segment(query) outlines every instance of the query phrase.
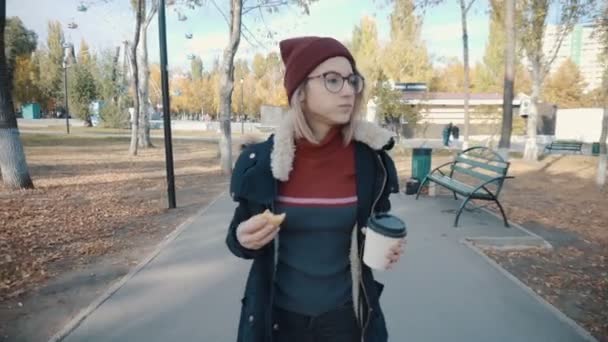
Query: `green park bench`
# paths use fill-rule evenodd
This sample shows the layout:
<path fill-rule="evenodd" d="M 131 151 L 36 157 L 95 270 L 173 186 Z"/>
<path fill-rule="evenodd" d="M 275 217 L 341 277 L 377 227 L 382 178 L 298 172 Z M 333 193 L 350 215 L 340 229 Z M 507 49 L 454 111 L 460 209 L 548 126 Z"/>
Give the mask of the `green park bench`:
<path fill-rule="evenodd" d="M 471 200 L 482 200 L 495 202 L 500 210 L 503 218 L 505 227 L 509 227 L 505 213 L 498 199 L 501 190 L 505 179 L 514 178 L 506 175 L 510 164 L 511 163 L 505 161 L 501 156 L 489 149 L 484 147 L 473 147 L 458 153 L 454 160 L 444 164 L 432 170 L 424 179 L 420 185 L 416 198 L 418 198 L 423 187 L 427 182 L 433 182 L 453 191 L 454 199 L 458 199 L 457 194 L 463 196 L 464 200 L 457 212 L 453 227 L 457 227 L 460 216 L 467 203 Z"/>
<path fill-rule="evenodd" d="M 575 152 L 582 153 L 582 147 L 583 143 L 579 141 L 556 140 L 545 146 L 545 151 L 550 151 L 548 152 L 557 151 L 570 151 Z"/>

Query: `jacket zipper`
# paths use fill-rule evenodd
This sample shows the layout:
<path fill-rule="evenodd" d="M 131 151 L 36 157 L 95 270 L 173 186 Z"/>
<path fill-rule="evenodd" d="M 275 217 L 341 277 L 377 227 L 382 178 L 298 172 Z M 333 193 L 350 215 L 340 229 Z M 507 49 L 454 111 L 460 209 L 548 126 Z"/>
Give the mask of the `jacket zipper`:
<path fill-rule="evenodd" d="M 273 315 L 274 298 L 275 290 L 274 288 L 275 284 L 276 271 L 278 256 L 278 241 L 274 241 L 273 244 L 275 244 L 273 248 L 274 248 L 273 264 L 273 270 L 271 282 L 270 311 L 270 333 L 269 335 L 270 341 L 274 341 L 274 334 L 273 332 L 275 323 L 272 321 L 276 318 Z M 273 198 L 269 206 L 272 213 L 275 214 L 275 203 L 274 199 L 276 198 L 277 194 L 277 182 L 278 181 L 274 180 L 274 191 Z M 276 237 L 278 240 L 278 235 Z"/>
<path fill-rule="evenodd" d="M 377 153 L 376 155 L 383 170 L 383 175 L 384 175 L 381 189 L 373 204 L 371 208 L 369 217 L 373 216 L 374 209 L 377 203 L 382 196 L 385 187 L 388 180 L 387 172 L 383 164 L 380 156 Z M 363 327 L 361 337 L 361 341 L 364 342 L 366 330 L 369 324 L 371 315 L 373 311 L 373 308 L 371 308 L 367 294 L 362 279 L 362 273 L 359 280 L 368 306 L 368 314 L 366 318 L 366 321 Z M 360 254 L 360 259 L 362 265 L 363 263 L 363 253 L 365 241 L 364 239 L 361 249 Z M 366 229 L 370 229 L 367 226 Z"/>
<path fill-rule="evenodd" d="M 366 290 L 364 284 L 362 280 L 362 274 L 359 278 L 359 283 L 363 291 L 368 308 L 368 313 L 365 324 L 363 326 L 361 337 L 361 341 L 364 342 L 365 334 L 367 328 L 369 324 L 371 315 L 373 311 L 370 305 Z M 384 191 L 387 181 L 388 176 L 385 168 L 379 155 L 376 155 L 383 170 L 383 175 L 384 175 L 381 189 L 376 198 L 371 208 L 369 218 L 372 215 L 375 207 L 382 195 Z M 273 270 L 271 297 L 271 305 L 273 304 L 274 296 L 274 281 L 276 274 L 276 259 L 277 257 L 275 248 L 275 260 Z M 365 240 L 364 240 L 361 247 L 360 254 L 360 262 L 363 263 L 363 252 L 364 248 Z M 274 214 L 274 201 L 270 203 L 270 209 Z M 271 340 L 273 339 L 272 328 L 273 325 L 271 321 L 271 331 L 270 336 Z M 274 183 L 275 188 L 274 192 L 276 198 L 276 179 Z"/>

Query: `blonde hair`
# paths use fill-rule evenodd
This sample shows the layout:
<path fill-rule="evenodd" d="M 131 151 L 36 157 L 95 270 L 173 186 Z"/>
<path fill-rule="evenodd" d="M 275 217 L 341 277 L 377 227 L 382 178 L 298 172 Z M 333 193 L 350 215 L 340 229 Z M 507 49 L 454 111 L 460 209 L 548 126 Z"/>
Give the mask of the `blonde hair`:
<path fill-rule="evenodd" d="M 315 136 L 307 121 L 306 116 L 303 110 L 300 98 L 305 89 L 306 82 L 302 82 L 295 90 L 291 99 L 290 108 L 288 112 L 292 119 L 295 138 L 299 139 L 303 138 L 314 144 L 321 143 Z M 343 141 L 345 146 L 349 144 L 353 139 L 355 128 L 355 122 L 360 119 L 362 112 L 362 106 L 365 90 L 365 84 L 364 89 L 359 93 L 355 95 L 355 100 L 352 113 L 349 121 L 342 130 L 343 136 Z"/>

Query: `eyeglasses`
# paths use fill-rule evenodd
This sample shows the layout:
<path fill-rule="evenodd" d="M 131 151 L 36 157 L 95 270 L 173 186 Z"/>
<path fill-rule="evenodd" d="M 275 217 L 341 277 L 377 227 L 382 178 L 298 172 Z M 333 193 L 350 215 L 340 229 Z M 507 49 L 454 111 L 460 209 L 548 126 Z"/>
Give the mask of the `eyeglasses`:
<path fill-rule="evenodd" d="M 342 89 L 344 85 L 345 81 L 347 81 L 351 87 L 352 87 L 356 94 L 358 94 L 362 92 L 364 85 L 364 79 L 361 75 L 357 74 L 352 74 L 345 77 L 340 74 L 336 72 L 327 72 L 320 75 L 308 77 L 308 79 L 323 78 L 325 87 L 329 92 L 334 93 L 339 93 Z"/>

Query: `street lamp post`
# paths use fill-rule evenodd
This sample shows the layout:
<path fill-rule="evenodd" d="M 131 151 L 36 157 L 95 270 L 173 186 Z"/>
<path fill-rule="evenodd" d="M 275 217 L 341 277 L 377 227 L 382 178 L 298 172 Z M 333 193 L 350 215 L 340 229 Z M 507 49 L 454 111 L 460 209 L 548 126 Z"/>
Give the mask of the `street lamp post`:
<path fill-rule="evenodd" d="M 66 133 L 70 135 L 69 120 L 68 95 L 67 76 L 67 72 L 68 64 L 66 59 L 64 59 L 62 66 L 63 66 L 64 74 L 64 90 L 65 94 L 64 99 L 64 104 L 66 123 Z"/>
<path fill-rule="evenodd" d="M 165 13 L 165 0 L 160 0 L 159 3 L 158 15 L 159 25 L 159 36 L 161 79 L 164 132 L 167 179 L 168 205 L 170 209 L 176 208 L 176 202 L 172 143 L 170 111 L 169 85 L 168 78 L 168 67 L 166 30 Z"/>

